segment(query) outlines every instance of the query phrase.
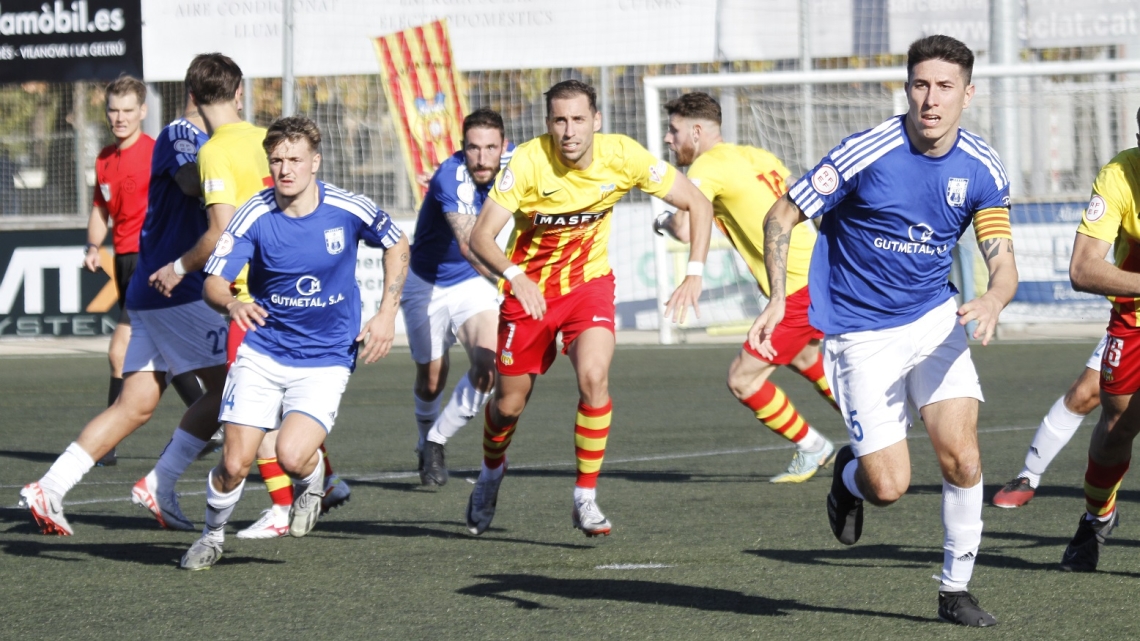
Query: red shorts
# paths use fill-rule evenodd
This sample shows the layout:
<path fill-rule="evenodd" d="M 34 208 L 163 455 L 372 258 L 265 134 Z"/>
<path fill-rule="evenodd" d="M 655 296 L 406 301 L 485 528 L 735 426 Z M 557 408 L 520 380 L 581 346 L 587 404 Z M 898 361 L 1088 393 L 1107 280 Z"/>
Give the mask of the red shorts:
<path fill-rule="evenodd" d="M 563 353 L 582 332 L 593 327 L 603 327 L 613 333 L 616 308 L 614 278 L 612 272 L 606 276 L 591 280 L 568 294 L 547 300 L 547 311 L 541 320 L 535 320 L 527 314 L 515 296 L 507 295 L 500 308 L 500 319 L 498 331 L 497 369 L 500 374 L 508 376 L 545 373 L 555 360 L 557 333 L 562 332 Z"/>
<path fill-rule="evenodd" d="M 745 341 L 743 348 L 747 353 L 759 360 L 777 365 L 789 365 L 811 340 L 823 339 L 824 334 L 809 324 L 808 311 L 811 301 L 808 287 L 806 286 L 786 298 L 785 317 L 776 328 L 772 337 L 772 344 L 778 355 L 770 360 L 762 356 Z"/>
<path fill-rule="evenodd" d="M 1114 395 L 1131 395 L 1140 390 L 1140 328 L 1130 327 L 1121 322 L 1114 313 L 1107 330 L 1108 340 L 1102 356 L 1101 379 L 1100 386 L 1104 392 Z"/>

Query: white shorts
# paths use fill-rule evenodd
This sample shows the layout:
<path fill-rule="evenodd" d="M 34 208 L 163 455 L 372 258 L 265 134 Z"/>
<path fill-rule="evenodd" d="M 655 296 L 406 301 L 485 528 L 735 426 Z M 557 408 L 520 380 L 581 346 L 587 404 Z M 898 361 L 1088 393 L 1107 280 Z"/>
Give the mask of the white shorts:
<path fill-rule="evenodd" d="M 349 369 L 343 366 L 301 367 L 285 365 L 243 344 L 239 348 L 226 380 L 219 421 L 238 424 L 268 430 L 279 429 L 281 419 L 290 412 L 300 412 L 314 419 L 328 432 L 332 429 L 350 373 Z"/>
<path fill-rule="evenodd" d="M 908 399 L 917 409 L 942 400 L 957 398 L 983 398 L 977 374 L 971 359 L 965 329 L 958 324 L 957 305 L 952 298 L 913 322 L 893 328 L 825 336 L 823 345 L 825 372 L 848 429 L 852 447 L 857 457 L 878 451 L 905 439 L 910 426 Z"/>
<path fill-rule="evenodd" d="M 1101 371 L 1103 353 L 1107 343 L 1108 335 L 1106 334 L 1100 341 L 1090 356 L 1086 364 L 1086 368 L 1099 372 Z"/>
<path fill-rule="evenodd" d="M 438 359 L 456 342 L 459 328 L 475 315 L 485 311 L 499 311 L 498 291 L 491 283 L 482 277 L 474 278 L 449 286 L 439 286 L 423 280 L 409 270 L 401 302 L 412 359 L 419 364 L 425 364 Z"/>
<path fill-rule="evenodd" d="M 124 361 L 123 373 L 146 371 L 167 372 L 173 377 L 187 372 L 225 364 L 226 354 L 227 325 L 223 317 L 200 300 L 169 308 L 146 310 L 128 310 L 132 321 L 132 331 Z"/>

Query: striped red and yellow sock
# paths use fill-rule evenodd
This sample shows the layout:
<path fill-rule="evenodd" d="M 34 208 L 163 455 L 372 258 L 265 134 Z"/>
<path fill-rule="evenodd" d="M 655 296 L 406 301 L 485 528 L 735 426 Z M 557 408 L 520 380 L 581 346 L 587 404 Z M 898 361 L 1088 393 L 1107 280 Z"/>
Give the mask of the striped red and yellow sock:
<path fill-rule="evenodd" d="M 326 479 L 334 475 L 334 471 L 330 461 L 329 455 L 326 448 L 323 443 L 319 448 L 323 455 L 323 459 Z"/>
<path fill-rule="evenodd" d="M 819 354 L 814 364 L 803 370 L 798 370 L 801 375 L 815 386 L 819 394 L 833 406 L 837 410 L 839 409 L 829 384 L 824 373 L 823 360 L 822 354 Z"/>
<path fill-rule="evenodd" d="M 483 442 L 484 464 L 488 469 L 495 469 L 502 465 L 506 451 L 510 444 L 517 423 L 513 423 L 502 427 L 493 426 L 490 413 L 490 404 L 485 408 L 484 438 Z"/>
<path fill-rule="evenodd" d="M 608 401 L 603 407 L 590 407 L 581 402 L 578 404 L 575 429 L 575 445 L 577 468 L 576 488 L 595 488 L 604 456 L 607 439 L 612 417 L 612 401 Z"/>
<path fill-rule="evenodd" d="M 256 459 L 259 472 L 268 491 L 273 504 L 279 506 L 290 506 L 294 500 L 292 480 L 278 464 L 278 458 Z"/>
<path fill-rule="evenodd" d="M 755 415 L 765 426 L 794 443 L 798 443 L 808 435 L 810 427 L 804 419 L 800 416 L 791 402 L 780 388 L 769 381 L 765 381 L 761 388 L 752 396 L 741 402 L 753 411 Z"/>
<path fill-rule="evenodd" d="M 1116 493 L 1130 465 L 1130 461 L 1111 466 L 1101 465 L 1093 461 L 1090 456 L 1085 476 L 1084 488 L 1087 512 L 1092 516 L 1103 517 L 1111 514 L 1115 507 Z"/>

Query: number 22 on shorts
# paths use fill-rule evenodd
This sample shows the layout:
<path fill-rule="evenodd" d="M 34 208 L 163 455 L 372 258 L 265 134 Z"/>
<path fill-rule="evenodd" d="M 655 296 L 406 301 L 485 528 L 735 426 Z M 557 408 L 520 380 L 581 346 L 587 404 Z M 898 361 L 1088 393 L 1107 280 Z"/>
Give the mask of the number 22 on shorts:
<path fill-rule="evenodd" d="M 852 409 L 849 413 L 849 423 L 848 430 L 853 440 L 857 442 L 861 442 L 864 436 L 864 434 L 860 424 L 856 418 L 857 411 Z"/>

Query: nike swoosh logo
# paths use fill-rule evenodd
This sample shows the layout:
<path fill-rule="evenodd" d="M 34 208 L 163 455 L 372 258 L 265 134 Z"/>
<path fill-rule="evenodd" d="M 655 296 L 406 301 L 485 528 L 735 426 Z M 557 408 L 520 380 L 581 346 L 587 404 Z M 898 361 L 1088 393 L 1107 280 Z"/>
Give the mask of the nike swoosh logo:
<path fill-rule="evenodd" d="M 563 188 L 559 188 L 557 189 L 548 191 L 544 190 L 542 193 L 543 197 L 547 197 L 559 191 Z"/>
<path fill-rule="evenodd" d="M 593 322 L 597 322 L 602 321 L 612 322 L 612 319 L 604 317 L 597 316 L 595 315 L 592 319 Z"/>

